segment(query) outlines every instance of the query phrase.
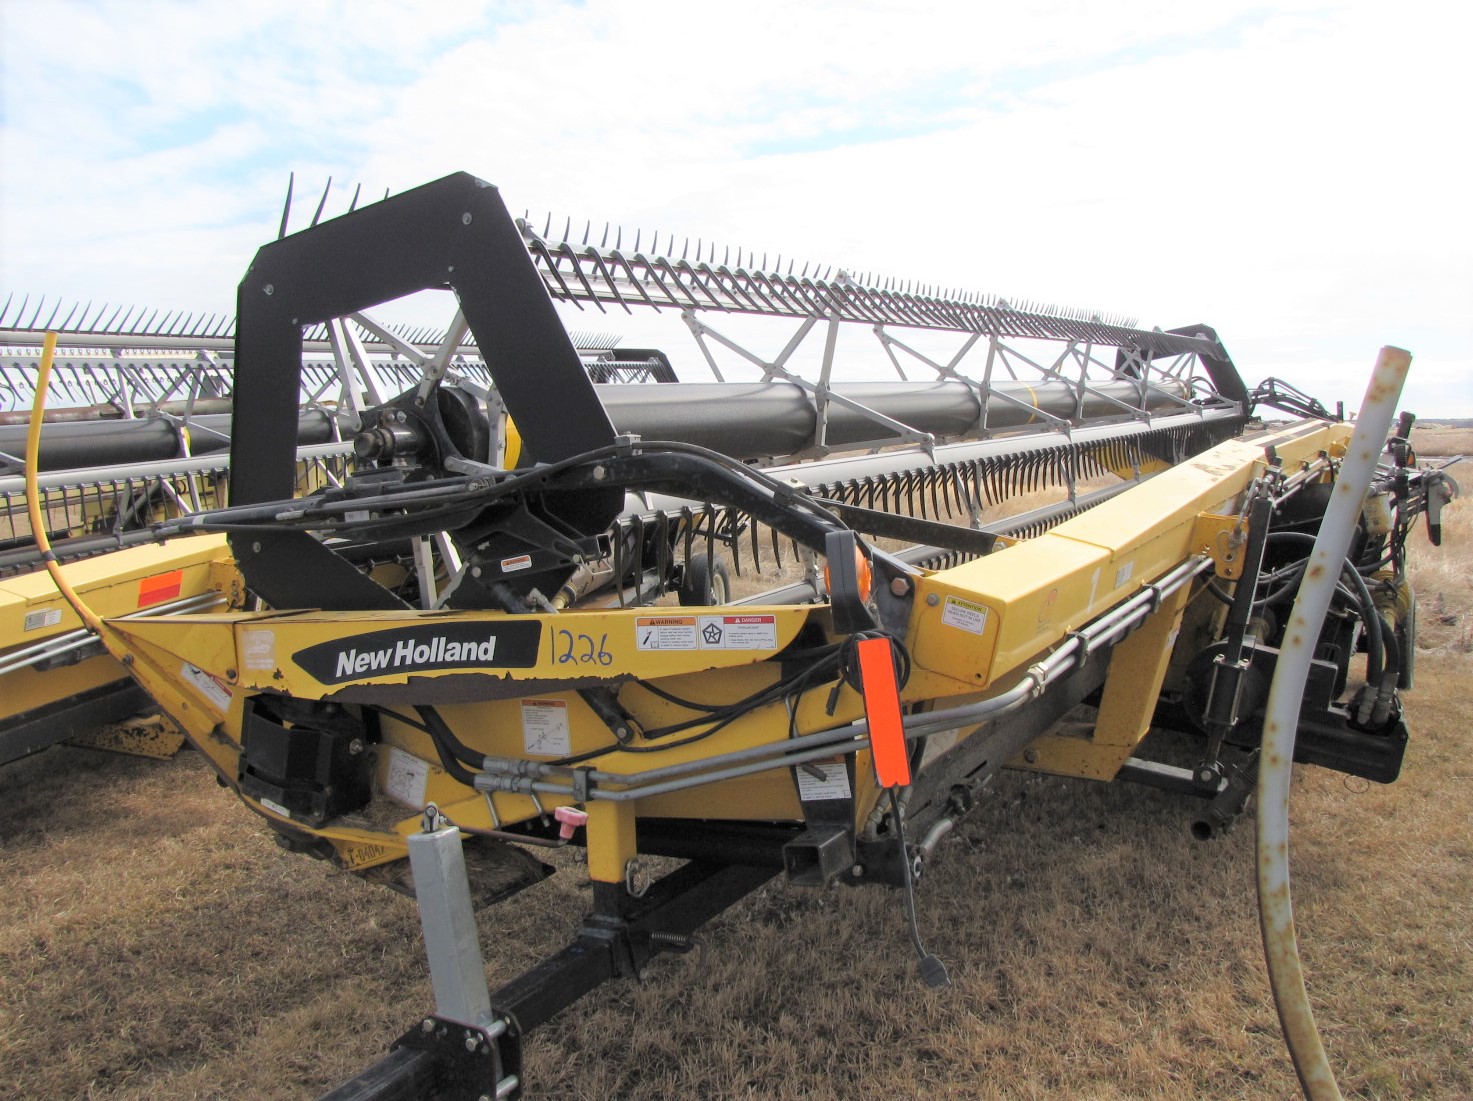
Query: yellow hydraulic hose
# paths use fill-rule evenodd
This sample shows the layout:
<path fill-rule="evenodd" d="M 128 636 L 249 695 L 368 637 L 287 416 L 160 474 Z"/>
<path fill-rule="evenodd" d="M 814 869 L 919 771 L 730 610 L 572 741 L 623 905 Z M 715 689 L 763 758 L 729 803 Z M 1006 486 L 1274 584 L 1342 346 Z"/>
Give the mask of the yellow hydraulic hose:
<path fill-rule="evenodd" d="M 28 513 L 34 539 L 47 569 L 60 593 L 88 629 L 100 635 L 104 629 L 101 619 L 84 604 L 64 576 L 52 550 L 43 517 L 38 489 L 38 456 L 46 393 L 57 342 L 56 332 L 47 332 L 44 338 L 42 355 L 28 429 L 24 459 L 24 472 Z"/>

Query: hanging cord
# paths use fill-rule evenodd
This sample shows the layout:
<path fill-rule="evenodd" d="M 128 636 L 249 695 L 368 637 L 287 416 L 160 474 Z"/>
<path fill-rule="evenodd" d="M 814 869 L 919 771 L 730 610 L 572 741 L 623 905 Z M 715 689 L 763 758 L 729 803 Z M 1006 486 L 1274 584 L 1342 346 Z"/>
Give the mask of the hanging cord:
<path fill-rule="evenodd" d="M 897 787 L 887 788 L 892 810 L 892 823 L 896 838 L 903 877 L 903 899 L 910 937 L 918 959 L 918 969 L 925 983 L 932 988 L 950 987 L 951 983 L 945 966 L 939 959 L 926 951 L 920 935 L 917 918 L 910 858 L 905 839 L 903 819 Z"/>

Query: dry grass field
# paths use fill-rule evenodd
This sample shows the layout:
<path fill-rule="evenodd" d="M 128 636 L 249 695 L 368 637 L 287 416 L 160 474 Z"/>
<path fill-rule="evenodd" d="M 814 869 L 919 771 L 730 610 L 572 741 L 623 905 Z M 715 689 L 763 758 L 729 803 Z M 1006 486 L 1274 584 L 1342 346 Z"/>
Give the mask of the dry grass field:
<path fill-rule="evenodd" d="M 1264 977 L 1255 910 L 1251 813 L 1225 840 L 1200 844 L 1187 833 L 1192 801 L 1148 790 L 1006 773 L 977 811 L 942 844 L 918 890 L 919 918 L 928 947 L 947 962 L 955 986 L 932 992 L 917 979 L 898 895 L 876 889 L 797 890 L 775 881 L 721 917 L 702 933 L 700 952 L 657 962 L 646 982 L 610 984 L 531 1036 L 527 1049 L 530 1096 L 572 1098 L 915 1098 L 1290 1098 L 1298 1095 Z M 265 829 L 212 781 L 197 753 L 158 763 L 65 746 L 0 770 L 0 1098 L 306 1098 L 380 1057 L 389 1041 L 432 1004 L 413 902 L 276 847 Z M 1473 665 L 1473 510 L 1464 503 L 1448 515 L 1444 548 L 1415 550 L 1425 632 L 1409 714 L 1414 735 L 1401 781 L 1385 788 L 1302 767 L 1294 784 L 1292 856 L 1301 947 L 1321 1030 L 1347 1096 L 1378 1099 L 1473 1098 L 1473 774 L 1468 687 Z M 478 917 L 494 983 L 513 976 L 569 939 L 586 902 L 576 854 L 562 851 L 558 875 Z"/>

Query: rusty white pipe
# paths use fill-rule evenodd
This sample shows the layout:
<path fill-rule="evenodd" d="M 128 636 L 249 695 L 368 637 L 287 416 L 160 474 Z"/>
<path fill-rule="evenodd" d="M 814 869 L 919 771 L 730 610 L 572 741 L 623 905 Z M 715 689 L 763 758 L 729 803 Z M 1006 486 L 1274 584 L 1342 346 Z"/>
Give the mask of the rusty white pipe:
<path fill-rule="evenodd" d="M 1293 609 L 1267 703 L 1257 786 L 1257 877 L 1261 928 L 1269 977 L 1285 1040 L 1306 1098 L 1310 1101 L 1339 1101 L 1341 1096 L 1313 1017 L 1298 952 L 1290 890 L 1288 848 L 1288 809 L 1292 761 L 1302 698 L 1315 647 L 1394 414 L 1410 363 L 1410 353 L 1388 345 L 1380 350 L 1352 438 L 1321 526 Z"/>

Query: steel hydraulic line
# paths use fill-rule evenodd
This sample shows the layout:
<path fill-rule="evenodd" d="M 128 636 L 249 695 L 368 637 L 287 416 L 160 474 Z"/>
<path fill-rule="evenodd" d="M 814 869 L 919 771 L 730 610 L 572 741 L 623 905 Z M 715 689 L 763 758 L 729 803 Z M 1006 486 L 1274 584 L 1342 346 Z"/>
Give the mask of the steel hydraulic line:
<path fill-rule="evenodd" d="M 1304 980 L 1295 931 L 1288 862 L 1290 780 L 1301 702 L 1319 636 L 1392 420 L 1411 360 L 1408 352 L 1388 345 L 1380 350 L 1349 447 L 1314 544 L 1278 659 L 1266 706 L 1257 783 L 1257 878 L 1261 928 L 1269 977 L 1284 1036 L 1304 1094 L 1311 1101 L 1337 1101 L 1342 1098 L 1315 1023 Z"/>
<path fill-rule="evenodd" d="M 30 666 L 41 660 L 56 658 L 96 642 L 92 632 L 84 628 L 79 628 L 0 656 L 0 676 Z M 203 610 L 225 601 L 225 596 L 217 592 L 209 592 L 156 606 L 116 618 L 128 620 L 163 615 L 183 614 Z"/>
<path fill-rule="evenodd" d="M 621 803 L 831 757 L 837 746 L 847 753 L 868 749 L 868 723 L 861 720 L 846 726 L 696 761 L 633 773 L 621 773 L 497 757 L 485 757 L 474 787 L 481 791 L 574 795 L 572 783 L 550 783 L 539 777 L 582 775 L 589 785 L 588 797 Z M 1040 696 L 1049 685 L 1084 661 L 1092 649 L 1115 640 L 1132 630 L 1159 606 L 1161 600 L 1212 566 L 1212 559 L 1201 555 L 1187 560 L 1106 614 L 1066 638 L 1053 653 L 1028 668 L 1015 686 L 989 699 L 954 708 L 905 716 L 905 734 L 909 741 L 994 718 Z M 602 785 L 616 785 L 622 790 L 603 790 Z"/>

